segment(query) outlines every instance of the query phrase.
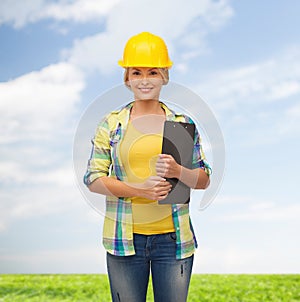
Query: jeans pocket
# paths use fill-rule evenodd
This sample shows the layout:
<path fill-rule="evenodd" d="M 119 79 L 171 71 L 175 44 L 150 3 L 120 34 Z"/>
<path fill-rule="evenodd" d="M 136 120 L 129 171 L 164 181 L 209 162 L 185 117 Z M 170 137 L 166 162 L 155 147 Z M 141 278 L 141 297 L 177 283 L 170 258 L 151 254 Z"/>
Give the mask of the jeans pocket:
<path fill-rule="evenodd" d="M 177 237 L 175 232 L 170 233 L 168 234 L 170 239 L 171 239 L 171 240 L 176 242 Z"/>

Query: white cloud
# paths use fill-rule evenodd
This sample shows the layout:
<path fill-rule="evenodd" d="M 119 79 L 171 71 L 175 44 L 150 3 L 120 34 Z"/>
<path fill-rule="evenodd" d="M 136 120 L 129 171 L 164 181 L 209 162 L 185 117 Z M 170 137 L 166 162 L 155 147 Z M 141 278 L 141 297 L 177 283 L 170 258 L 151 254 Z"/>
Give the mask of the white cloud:
<path fill-rule="evenodd" d="M 78 1 L 69 2 L 61 1 L 57 3 L 49 3 L 45 8 L 44 12 L 41 12 L 41 18 L 45 18 L 47 17 L 55 19 L 55 20 L 64 21 L 87 22 L 92 20 L 97 21 L 103 16 L 109 13 L 110 11 L 120 0 L 102 0 L 98 1 L 88 0 L 76 0 Z"/>
<path fill-rule="evenodd" d="M 2 0 L 0 3 L 0 24 L 11 24 L 16 28 L 20 28 L 25 26 L 30 23 L 34 23 L 46 19 L 52 19 L 58 21 L 72 21 L 77 22 L 100 21 L 102 17 L 106 15 L 120 0 L 102 0 L 98 1 L 90 0 L 84 0 L 66 1 L 62 0 L 55 2 L 44 0 L 28 0 L 24 1 L 12 0 Z"/>
<path fill-rule="evenodd" d="M 294 118 L 300 119 L 300 104 L 297 104 L 293 106 L 288 109 L 287 108 L 286 114 L 289 116 L 287 117 Z"/>
<path fill-rule="evenodd" d="M 263 247 L 254 245 L 250 248 L 242 247 L 238 243 L 230 245 L 230 244 L 215 247 L 207 246 L 200 246 L 196 254 L 194 266 L 194 273 L 227 274 L 278 274 L 282 274 L 286 273 L 295 274 L 299 273 L 300 264 L 297 250 L 290 251 L 288 257 L 286 256 L 287 250 L 285 249 L 281 249 L 274 252 L 273 247 Z"/>
<path fill-rule="evenodd" d="M 298 103 L 299 104 L 292 105 L 285 110 L 284 111 L 280 120 L 280 122 L 278 126 L 278 133 L 282 136 L 289 135 L 287 134 L 295 135 L 299 135 L 300 133 L 300 104 Z"/>
<path fill-rule="evenodd" d="M 232 8 L 227 0 L 221 0 L 217 2 L 215 1 L 204 1 L 202 2 L 206 4 L 204 11 L 203 9 L 203 17 L 205 20 L 207 24 L 209 24 L 212 29 L 218 29 L 224 25 L 228 20 L 228 18 L 232 17 L 234 13 Z M 196 1 L 195 4 L 197 3 Z"/>
<path fill-rule="evenodd" d="M 25 1 L 11 0 L 2 0 L 0 3 L 0 24 L 12 24 L 14 27 L 19 28 L 23 26 L 28 23 L 35 22 L 40 12 L 43 8 L 45 4 L 45 0 L 31 0 Z"/>
<path fill-rule="evenodd" d="M 259 63 L 244 66 L 234 69 L 223 70 L 212 74 L 201 80 L 202 83 L 195 90 L 200 91 L 210 100 L 213 101 L 220 110 L 229 110 L 237 108 L 241 109 L 240 105 L 255 105 L 283 100 L 300 93 L 300 46 L 295 46 L 286 49 L 270 58 Z"/>
<path fill-rule="evenodd" d="M 236 145 L 244 146 L 267 145 L 277 143 L 288 136 L 299 135 L 300 124 L 300 120 L 297 114 L 298 110 L 296 102 L 300 94 L 300 46 L 295 45 L 291 47 L 287 47 L 263 61 L 250 65 L 246 65 L 236 68 L 218 71 L 210 74 L 206 74 L 204 78 L 199 77 L 199 82 L 195 84 L 193 89 L 207 100 L 212 105 L 220 120 L 224 120 L 223 130 L 225 135 Z"/>
<path fill-rule="evenodd" d="M 55 185 L 61 187 L 65 186 L 67 187 L 74 184 L 74 176 L 73 171 L 70 164 L 62 163 L 58 166 L 52 166 L 54 160 L 51 157 L 51 152 L 47 152 L 42 146 L 38 151 L 50 159 L 50 162 L 47 163 L 43 162 L 35 162 L 37 157 L 31 157 L 23 155 L 23 147 L 21 144 L 19 152 L 22 152 L 22 157 L 26 158 L 26 161 L 18 160 L 17 157 L 11 159 L 1 163 L 0 170 L 0 183 L 10 185 L 12 182 L 15 186 L 20 185 L 46 185 L 44 184 Z"/>
<path fill-rule="evenodd" d="M 97 244 L 83 247 L 69 248 L 50 249 L 38 251 L 38 250 L 28 252 L 24 251 L 20 252 L 18 251 L 12 251 L 14 252 L 4 250 L 1 254 L 0 261 L 2 265 L 1 269 L 2 273 L 33 273 L 37 274 L 42 273 L 53 273 L 51 274 L 68 273 L 70 274 L 75 273 L 80 274 L 91 273 L 106 273 L 105 257 L 106 253 L 103 247 L 99 246 L 98 241 Z"/>
<path fill-rule="evenodd" d="M 101 33 L 96 35 L 79 40 L 75 41 L 73 48 L 70 50 L 64 50 L 63 53 L 64 57 L 69 60 L 70 63 L 79 67 L 86 72 L 90 72 L 94 70 L 100 70 L 103 74 L 108 74 L 114 71 L 113 67 L 117 68 L 117 62 L 122 52 L 120 45 L 116 45 L 116 38 L 114 35 L 110 35 L 106 33 Z"/>
<path fill-rule="evenodd" d="M 233 11 L 227 0 L 214 1 L 210 0 L 200 1 L 192 0 L 188 5 L 181 1 L 171 1 L 147 0 L 142 2 L 137 0 L 123 1 L 116 0 L 112 1 L 108 0 L 97 1 L 85 0 L 49 2 L 45 0 L 31 0 L 24 2 L 4 0 L 0 4 L 0 25 L 7 23 L 19 28 L 27 24 L 50 18 L 57 21 L 65 21 L 84 22 L 101 20 L 101 17 L 106 17 L 106 31 L 102 33 L 76 41 L 73 48 L 62 52 L 69 61 L 78 65 L 83 69 L 91 70 L 96 69 L 106 74 L 112 69 L 117 67 L 116 63 L 122 53 L 125 43 L 129 37 L 141 31 L 150 31 L 159 35 L 164 38 L 168 37 L 167 44 L 173 57 L 178 56 L 177 62 L 182 66 L 192 58 L 208 50 L 205 40 L 207 33 L 219 29 L 232 17 Z M 179 49 L 175 50 L 175 45 L 179 45 Z M 180 10 L 180 19 L 177 15 Z"/>
<path fill-rule="evenodd" d="M 298 273 L 300 268 L 299 247 L 299 243 L 293 239 L 297 237 L 297 231 L 299 227 L 300 207 L 297 200 L 288 200 L 288 198 L 283 201 L 277 201 L 266 199 L 260 199 L 255 196 L 247 195 L 224 195 L 220 194 L 216 199 L 208 212 L 203 213 L 199 216 L 192 218 L 198 239 L 199 246 L 195 256 L 194 272 L 200 273 Z"/>
<path fill-rule="evenodd" d="M 240 195 L 231 196 L 225 195 L 218 195 L 216 199 L 215 198 L 215 203 L 222 206 L 223 205 L 228 206 L 226 205 L 231 205 L 249 203 L 251 200 L 251 198 L 246 196 Z"/>
<path fill-rule="evenodd" d="M 300 216 L 300 204 L 290 204 L 292 205 L 278 206 L 270 206 L 266 208 L 259 208 L 261 207 L 253 208 L 248 208 L 241 212 L 235 212 L 228 214 L 224 215 L 224 220 L 227 221 L 278 221 L 276 222 L 283 221 L 287 221 L 298 220 Z"/>
<path fill-rule="evenodd" d="M 215 201 L 215 206 L 221 206 L 222 210 L 221 215 L 216 215 L 216 220 L 221 221 L 242 221 L 269 222 L 292 221 L 298 221 L 300 214 L 300 206 L 298 203 L 291 201 L 282 205 L 274 201 L 267 200 L 260 200 L 256 197 L 250 196 L 218 196 Z"/>
<path fill-rule="evenodd" d="M 0 229 L 5 229 L 9 223 L 21 218 L 48 214 L 48 213 L 65 211 L 75 197 L 75 192 L 79 193 L 75 185 L 71 162 L 71 152 L 65 152 L 71 142 L 71 132 L 74 125 L 73 119 L 80 98 L 80 94 L 85 85 L 83 74 L 75 67 L 67 63 L 60 63 L 48 66 L 39 71 L 32 72 L 5 83 L 0 83 L 0 122 L 1 128 L 0 137 L 1 149 L 0 172 L 1 194 Z"/>
<path fill-rule="evenodd" d="M 80 94 L 85 85 L 83 75 L 76 67 L 66 63 L 61 63 L 48 66 L 39 71 L 32 72 L 8 82 L 0 83 L 0 114 L 1 118 L 0 123 L 0 143 L 11 143 L 24 140 L 37 139 L 43 139 L 49 136 L 57 136 L 57 131 L 60 131 L 74 112 L 76 104 L 80 101 Z"/>
<path fill-rule="evenodd" d="M 109 22 L 110 30 L 117 32 L 125 27 L 131 32 L 135 33 L 137 24 L 144 26 L 150 26 L 165 28 L 167 33 L 172 34 L 172 29 L 176 28 L 175 35 L 177 30 L 181 28 L 181 33 L 183 33 L 187 20 L 196 21 L 193 19 L 200 15 L 202 17 L 201 26 L 208 27 L 215 30 L 222 26 L 233 13 L 231 8 L 228 4 L 227 0 L 214 1 L 206 0 L 200 2 L 195 0 L 191 1 L 188 5 L 179 1 L 160 1 L 156 0 L 152 1 L 147 0 L 142 2 L 133 0 L 129 1 L 113 0 L 77 0 L 69 1 L 61 0 L 57 1 L 37 0 L 29 0 L 21 2 L 16 0 L 2 0 L 0 3 L 0 24 L 11 24 L 16 28 L 20 28 L 25 26 L 30 23 L 34 23 L 46 19 L 51 19 L 57 21 L 70 21 L 82 23 L 92 21 L 99 21 L 110 13 L 113 17 L 113 22 Z M 137 22 L 128 22 L 128 20 L 134 20 Z M 178 18 L 178 11 L 180 11 L 180 18 Z M 163 23 L 158 22 L 163 20 Z"/>
<path fill-rule="evenodd" d="M 73 48 L 64 52 L 65 58 L 69 58 L 70 62 L 88 70 L 99 70 L 105 74 L 117 67 L 117 62 L 120 58 L 125 44 L 129 37 L 142 31 L 150 31 L 164 38 L 168 46 L 172 59 L 176 56 L 178 56 L 177 62 L 183 66 L 189 59 L 199 55 L 206 50 L 205 38 L 207 33 L 224 25 L 233 14 L 233 12 L 227 1 L 221 1 L 217 2 L 208 0 L 201 2 L 194 0 L 187 5 L 183 2 L 177 1 L 166 1 L 152 0 L 142 1 L 133 0 L 119 3 L 111 10 L 107 17 L 107 21 L 106 32 L 102 33 L 76 41 Z M 179 49 L 175 49 L 175 45 L 179 45 Z M 180 19 L 178 16 L 178 11 L 180 11 Z"/>
<path fill-rule="evenodd" d="M 52 171 L 48 168 L 44 173 L 35 173 L 35 171 L 28 171 L 29 180 L 24 179 L 24 183 L 16 182 L 6 186 L 6 190 L 0 190 L 0 197 L 1 201 L 0 208 L 0 232 L 6 230 L 13 222 L 20 220 L 29 219 L 33 217 L 43 217 L 54 214 L 76 212 L 76 210 L 80 208 L 79 203 L 85 203 L 74 181 L 74 175 L 67 170 L 62 170 Z M 19 170 L 15 170 L 15 174 L 19 174 Z M 54 174 L 57 178 L 53 179 Z M 62 182 L 59 180 L 63 178 Z"/>
<path fill-rule="evenodd" d="M 245 273 L 249 272 L 249 269 L 254 270 L 258 267 L 249 267 L 249 263 L 253 263 L 254 260 L 257 256 L 257 252 L 255 249 L 251 250 L 244 249 L 238 246 L 226 246 L 221 249 L 204 246 L 200 247 L 196 254 L 195 261 L 195 267 L 194 271 L 197 273 Z"/>

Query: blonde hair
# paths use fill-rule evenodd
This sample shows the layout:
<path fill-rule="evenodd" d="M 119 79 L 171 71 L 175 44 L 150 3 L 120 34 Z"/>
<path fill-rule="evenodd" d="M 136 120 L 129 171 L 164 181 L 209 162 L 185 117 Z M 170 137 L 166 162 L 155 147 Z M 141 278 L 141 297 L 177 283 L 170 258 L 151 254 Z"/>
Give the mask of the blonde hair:
<path fill-rule="evenodd" d="M 163 81 L 163 85 L 167 85 L 169 81 L 169 69 L 167 68 L 157 68 L 158 71 L 162 77 Z M 128 84 L 127 85 L 128 80 L 129 68 L 131 67 L 127 67 L 126 69 L 125 67 L 124 76 L 124 82 L 127 87 L 130 88 Z"/>

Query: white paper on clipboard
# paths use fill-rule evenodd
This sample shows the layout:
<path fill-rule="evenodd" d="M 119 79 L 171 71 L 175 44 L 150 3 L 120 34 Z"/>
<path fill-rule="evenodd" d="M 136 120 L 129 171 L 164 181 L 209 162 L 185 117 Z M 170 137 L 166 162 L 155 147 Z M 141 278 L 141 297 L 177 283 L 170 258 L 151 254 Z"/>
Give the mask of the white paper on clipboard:
<path fill-rule="evenodd" d="M 163 138 L 162 153 L 172 155 L 178 164 L 190 169 L 192 168 L 192 161 L 194 145 L 195 126 L 194 124 L 179 122 L 169 121 L 165 121 L 164 126 Z M 190 202 L 190 188 L 176 178 L 166 178 L 172 185 L 172 189 L 166 198 L 160 201 L 159 200 L 159 204 L 182 204 Z"/>

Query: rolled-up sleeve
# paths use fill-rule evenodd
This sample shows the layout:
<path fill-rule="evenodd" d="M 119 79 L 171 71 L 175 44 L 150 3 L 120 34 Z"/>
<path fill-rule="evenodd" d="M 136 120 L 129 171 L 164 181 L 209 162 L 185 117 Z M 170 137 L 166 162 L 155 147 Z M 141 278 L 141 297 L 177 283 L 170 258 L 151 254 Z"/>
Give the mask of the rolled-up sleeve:
<path fill-rule="evenodd" d="M 100 177 L 109 175 L 109 171 L 111 164 L 110 140 L 109 135 L 110 130 L 108 124 L 107 119 L 103 119 L 99 124 L 96 131 L 94 138 L 92 140 L 92 149 L 90 157 L 88 161 L 87 170 L 84 176 L 84 181 L 85 185 L 89 185 L 98 178 Z"/>
<path fill-rule="evenodd" d="M 192 166 L 193 169 L 199 168 L 203 169 L 206 173 L 207 175 L 211 175 L 212 171 L 212 170 L 210 166 L 207 162 L 203 150 L 199 133 L 197 129 L 198 128 L 195 128 L 194 145 L 193 155 Z"/>

